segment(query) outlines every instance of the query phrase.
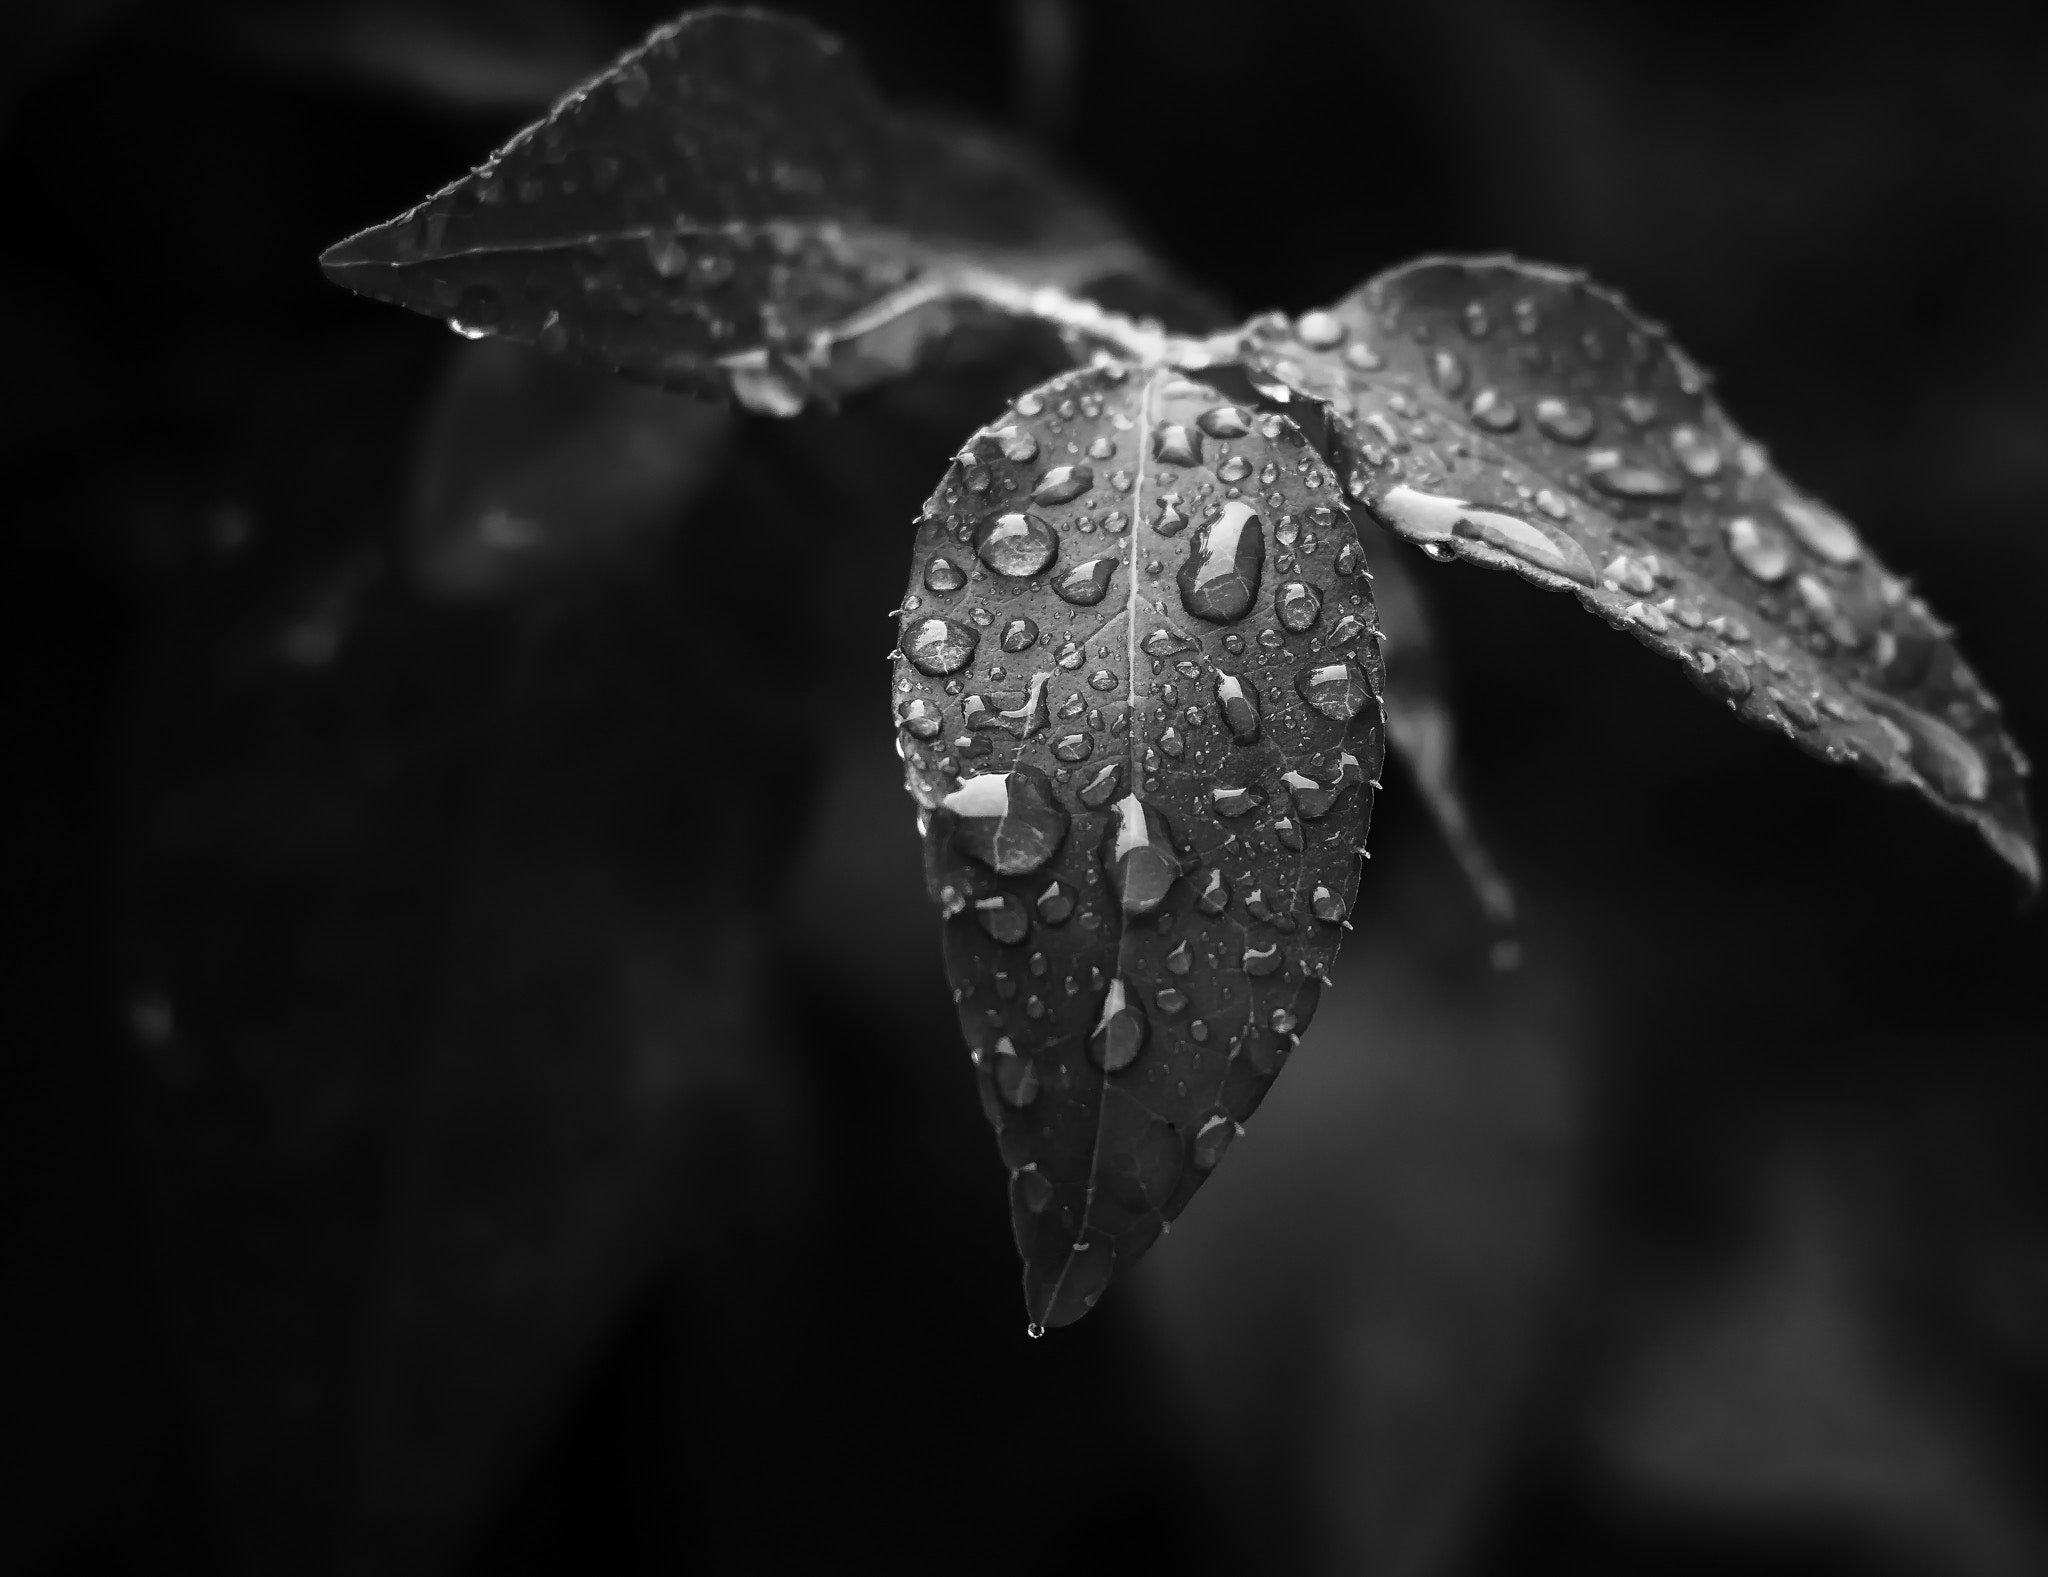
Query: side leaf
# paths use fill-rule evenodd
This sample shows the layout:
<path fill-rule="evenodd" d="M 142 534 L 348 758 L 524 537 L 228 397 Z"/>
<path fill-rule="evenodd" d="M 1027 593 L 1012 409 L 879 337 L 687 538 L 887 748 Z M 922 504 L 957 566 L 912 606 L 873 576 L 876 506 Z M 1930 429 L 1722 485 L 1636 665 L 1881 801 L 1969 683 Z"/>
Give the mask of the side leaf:
<path fill-rule="evenodd" d="M 1546 588 L 1565 590 L 1657 651 L 1682 660 L 1697 683 L 1752 723 L 1780 732 L 1809 753 L 1918 790 L 1941 809 L 1970 823 L 2034 887 L 2040 871 L 2024 784 L 2029 768 L 1990 697 L 1928 607 L 1873 556 L 1847 521 L 1790 483 L 1718 407 L 1699 368 L 1658 327 L 1576 272 L 1495 257 L 1423 259 L 1380 276 L 1327 311 L 1254 323 L 1245 354 L 1273 390 L 1323 401 L 1334 418 L 1348 491 L 1388 527 L 1437 556 L 1510 569 Z"/>
<path fill-rule="evenodd" d="M 467 175 L 406 213 L 331 247 L 321 264 L 339 284 L 449 321 L 467 335 L 495 334 L 590 358 L 632 377 L 686 391 L 725 395 L 777 416 L 903 370 L 963 323 L 1030 313 L 1034 290 L 1061 291 L 1103 276 L 1152 273 L 1143 253 L 1110 218 L 1009 145 L 946 122 L 895 115 L 839 41 L 794 18 L 711 9 L 666 25 Z"/>
<path fill-rule="evenodd" d="M 1351 907 L 1384 738 L 1379 633 L 1361 548 L 1332 473 L 1292 419 L 1249 409 L 1175 373 L 1105 365 L 1065 375 L 1019 397 L 1006 419 L 974 436 L 923 511 L 895 657 L 899 740 L 945 925 L 946 960 L 986 1111 L 1011 1174 L 1012 1212 L 1032 1329 L 1076 1320 L 1179 1212 L 1231 1143 L 1308 1024 Z"/>

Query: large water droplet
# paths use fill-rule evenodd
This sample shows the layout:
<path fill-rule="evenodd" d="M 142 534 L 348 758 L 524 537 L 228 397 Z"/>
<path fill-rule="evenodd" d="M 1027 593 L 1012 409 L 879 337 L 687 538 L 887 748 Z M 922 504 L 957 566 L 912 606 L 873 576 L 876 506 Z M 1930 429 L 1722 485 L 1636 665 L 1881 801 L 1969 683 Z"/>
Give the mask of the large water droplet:
<path fill-rule="evenodd" d="M 1347 657 L 1340 661 L 1309 666 L 1299 671 L 1295 679 L 1296 691 L 1315 711 L 1332 720 L 1344 722 L 1357 716 L 1373 703 L 1374 694 L 1367 671 L 1356 661 Z"/>
<path fill-rule="evenodd" d="M 920 672 L 936 677 L 956 672 L 969 664 L 977 648 L 979 638 L 976 631 L 970 626 L 943 619 L 931 618 L 912 623 L 901 638 L 900 649 Z"/>
<path fill-rule="evenodd" d="M 1322 607 L 1320 594 L 1312 587 L 1302 582 L 1296 581 L 1283 584 L 1275 594 L 1275 612 L 1282 625 L 1291 632 L 1304 633 L 1316 623 Z"/>
<path fill-rule="evenodd" d="M 1533 411 L 1535 423 L 1546 435 L 1559 442 L 1577 445 L 1587 443 L 1595 432 L 1596 420 L 1594 412 L 1587 406 L 1553 396 L 1539 399 Z"/>
<path fill-rule="evenodd" d="M 1189 614 L 1213 623 L 1230 623 L 1244 616 L 1256 599 L 1265 555 L 1264 532 L 1259 516 L 1245 502 L 1234 500 L 1226 503 L 1220 516 L 1199 530 L 1177 578 L 1183 606 Z"/>
<path fill-rule="evenodd" d="M 1053 589 L 1062 600 L 1077 606 L 1092 606 L 1101 602 L 1106 595 L 1120 560 L 1117 555 L 1104 555 L 1072 566 L 1054 580 Z"/>
<path fill-rule="evenodd" d="M 1153 436 L 1153 458 L 1161 464 L 1184 467 L 1199 466 L 1202 455 L 1202 441 L 1200 435 L 1182 423 L 1162 423 L 1155 430 Z"/>
<path fill-rule="evenodd" d="M 1142 1012 L 1131 999 L 1120 976 L 1110 982 L 1100 1017 L 1088 1041 L 1091 1059 L 1106 1072 L 1117 1072 L 1130 1066 L 1137 1058 L 1145 1042 L 1148 1026 Z"/>
<path fill-rule="evenodd" d="M 1815 555 L 1832 564 L 1847 566 L 1857 562 L 1862 552 L 1860 540 L 1847 522 L 1830 510 L 1816 503 L 1788 496 L 1777 502 L 1776 508 L 1802 544 Z"/>
<path fill-rule="evenodd" d="M 1229 731 L 1239 744 L 1254 743 L 1260 736 L 1261 722 L 1255 691 L 1235 675 L 1219 674 L 1216 683 L 1216 699 L 1218 708 Z"/>
<path fill-rule="evenodd" d="M 1032 502 L 1042 506 L 1062 504 L 1079 498 L 1094 486 L 1094 468 L 1084 463 L 1054 467 L 1046 473 L 1032 493 Z"/>
<path fill-rule="evenodd" d="M 942 594 L 954 592 L 965 584 L 965 575 L 953 562 L 942 555 L 934 555 L 927 562 L 924 573 L 924 584 L 929 591 Z"/>
<path fill-rule="evenodd" d="M 1206 411 L 1198 420 L 1199 429 L 1211 436 L 1226 440 L 1248 436 L 1252 430 L 1252 419 L 1249 412 L 1235 405 L 1222 405 Z"/>
<path fill-rule="evenodd" d="M 1002 874 L 1019 876 L 1039 869 L 1054 856 L 1065 836 L 1069 820 L 1044 773 L 1033 767 L 1021 766 L 1010 772 L 968 776 L 941 804 L 959 819 L 951 839 L 957 849 Z"/>
<path fill-rule="evenodd" d="M 1727 522 L 1725 529 L 1730 554 L 1747 573 L 1764 583 L 1774 583 L 1784 578 L 1790 569 L 1792 561 L 1791 547 L 1784 534 L 1773 525 L 1750 516 L 1737 516 Z"/>
<path fill-rule="evenodd" d="M 1010 893 L 1001 893 L 976 900 L 971 906 L 976 921 L 991 938 L 1001 944 L 1014 945 L 1022 943 L 1030 933 L 1030 920 L 1023 901 Z"/>
<path fill-rule="evenodd" d="M 1014 511 L 996 517 L 985 526 L 976 547 L 977 555 L 992 570 L 1004 576 L 1019 578 L 1035 575 L 1052 563 L 1058 552 L 1058 538 L 1052 527 L 1039 516 Z"/>
<path fill-rule="evenodd" d="M 1156 912 L 1181 873 L 1181 863 L 1172 848 L 1170 830 L 1163 814 L 1131 794 L 1119 802 L 1106 830 L 1101 856 L 1112 887 L 1127 915 L 1140 916 Z"/>

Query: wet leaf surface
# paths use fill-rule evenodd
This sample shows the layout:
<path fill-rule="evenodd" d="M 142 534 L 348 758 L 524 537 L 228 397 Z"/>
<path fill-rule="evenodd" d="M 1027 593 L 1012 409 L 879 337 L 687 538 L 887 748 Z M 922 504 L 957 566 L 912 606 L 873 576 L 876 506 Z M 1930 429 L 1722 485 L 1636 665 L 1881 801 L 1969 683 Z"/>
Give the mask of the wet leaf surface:
<path fill-rule="evenodd" d="M 895 703 L 908 786 L 919 807 L 931 890 L 946 916 L 946 960 L 986 1109 L 1011 1175 L 1012 1211 L 1033 1327 L 1076 1320 L 1179 1212 L 1221 1158 L 1307 1026 L 1351 906 L 1383 742 L 1379 637 L 1362 551 L 1330 471 L 1291 418 L 1251 409 L 1175 372 L 1076 371 L 1028 392 L 966 445 L 922 514 L 900 626 Z"/>
<path fill-rule="evenodd" d="M 1439 557 L 1510 569 L 1539 586 L 1568 591 L 1609 622 L 1684 664 L 1695 682 L 1750 722 L 1777 732 L 1814 755 L 1917 790 L 1947 813 L 1969 822 L 2033 886 L 2039 866 L 2025 788 L 2028 768 L 1999 711 L 1936 615 L 1876 559 L 1847 521 L 1788 481 L 1710 398 L 1707 376 L 1657 327 L 1578 274 L 1504 258 L 1431 259 L 1382 274 L 1327 311 L 1255 323 L 1250 356 L 1271 385 L 1324 401 L 1333 415 L 1347 490 L 1389 528 Z"/>
<path fill-rule="evenodd" d="M 1112 220 L 1013 146 L 954 123 L 895 114 L 841 44 L 800 20 L 712 9 L 667 24 L 464 177 L 398 218 L 338 243 L 321 260 L 330 277 L 352 289 L 445 319 L 466 335 L 494 334 L 589 358 L 632 377 L 788 416 L 818 393 L 840 393 L 904 370 L 964 325 L 1002 319 L 973 282 L 991 280 L 1009 296 L 1150 270 L 1142 253 Z"/>

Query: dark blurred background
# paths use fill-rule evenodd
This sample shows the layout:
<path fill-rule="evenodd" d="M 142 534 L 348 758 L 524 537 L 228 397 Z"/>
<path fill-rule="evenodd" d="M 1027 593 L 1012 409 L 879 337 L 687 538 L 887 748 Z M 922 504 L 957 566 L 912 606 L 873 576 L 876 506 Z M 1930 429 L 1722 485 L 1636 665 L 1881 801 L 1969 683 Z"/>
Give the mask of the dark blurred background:
<path fill-rule="evenodd" d="M 15 955 L 6 1059 L 8 1443 L 0 1560 L 15 1573 L 891 1570 L 2012 1577 L 2048 1569 L 2048 1012 L 2040 915 L 1966 830 L 1739 726 L 1637 645 L 1515 579 L 1419 562 L 1450 658 L 1476 812 L 1523 896 L 1525 968 L 1495 976 L 1472 900 L 1398 773 L 1381 800 L 1357 931 L 1306 1046 L 1213 1186 L 1144 1267 L 1078 1327 L 1026 1342 L 999 1168 L 959 1050 L 884 713 L 884 634 L 916 505 L 1016 370 L 933 377 L 824 421 L 747 423 L 480 344 L 325 285 L 317 252 L 460 173 L 669 8 L 566 0 L 81 0 L 7 7 L 0 43 L 0 320 L 7 352 Z M 1838 504 L 1951 621 L 2026 746 L 2048 752 L 2048 670 L 2035 647 L 2048 588 L 2048 35 L 2038 8 L 1565 4 L 902 3 L 799 6 L 856 42 L 889 92 L 994 118 L 1057 152 L 1170 257 L 1243 308 L 1304 309 L 1417 252 L 1502 249 L 1583 266 L 1670 324 L 1792 476 Z"/>

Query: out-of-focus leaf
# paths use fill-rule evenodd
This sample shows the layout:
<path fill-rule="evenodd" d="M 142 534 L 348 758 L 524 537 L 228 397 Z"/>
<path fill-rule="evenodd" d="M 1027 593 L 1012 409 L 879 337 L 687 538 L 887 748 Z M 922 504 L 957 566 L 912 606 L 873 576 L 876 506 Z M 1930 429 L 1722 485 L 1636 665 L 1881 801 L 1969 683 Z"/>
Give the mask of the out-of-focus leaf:
<path fill-rule="evenodd" d="M 740 567 L 739 532 L 713 529 L 689 548 L 558 557 L 555 574 L 486 603 L 459 607 L 410 587 L 382 530 L 315 530 L 327 499 L 254 497 L 250 546 L 169 610 L 148 654 L 128 751 L 123 940 L 144 1064 L 143 1126 L 171 1299 L 188 1344 L 214 1467 L 255 1571 L 439 1571 L 523 1460 L 649 1268 L 676 1248 L 677 1210 L 692 1195 L 775 1199 L 792 1119 L 760 1010 L 775 828 L 787 813 L 781 736 L 718 678 L 735 633 L 703 588 Z M 352 490 L 364 445 L 299 432 L 316 447 L 277 460 L 293 488 Z M 766 773 L 761 797 L 722 809 L 701 760 L 707 734 L 747 753 Z M 718 1239 L 721 1278 L 766 1288 L 776 1252 Z"/>
<path fill-rule="evenodd" d="M 897 719 L 909 788 L 920 808 L 931 890 L 946 915 L 946 961 L 987 1111 L 1011 1174 L 1012 1211 L 1033 1327 L 1076 1320 L 1155 1239 L 1218 1162 L 1306 1027 L 1351 906 L 1384 741 L 1378 632 L 1361 549 L 1332 474 L 1292 419 L 1249 409 L 1175 373 L 1105 366 L 1068 374 L 1018 397 L 1008 417 L 973 437 L 923 511 L 897 651 Z"/>
<path fill-rule="evenodd" d="M 1473 826 L 1459 780 L 1456 761 L 1456 723 L 1444 685 L 1442 658 L 1420 591 L 1396 550 L 1374 559 L 1373 590 L 1386 648 L 1386 702 L 1388 742 L 1396 759 L 1403 763 L 1461 868 L 1487 921 L 1501 933 L 1511 933 L 1516 917 L 1514 894 Z M 1519 959 L 1519 946 L 1510 934 L 1500 934 L 1491 945 L 1495 966 L 1510 969 Z"/>
<path fill-rule="evenodd" d="M 1510 569 L 1539 586 L 1569 591 L 1611 623 L 1684 664 L 1697 683 L 1749 721 L 1781 733 L 1812 754 L 1918 790 L 1943 811 L 1969 822 L 2034 887 L 2040 870 L 2024 785 L 2029 768 L 1990 697 L 1929 608 L 1876 560 L 1847 521 L 1791 485 L 1709 397 L 1707 377 L 1653 324 L 1577 273 L 1503 258 L 1428 258 L 1381 275 L 1327 311 L 1254 323 L 1247 351 L 1273 386 L 1324 402 L 1335 416 L 1347 489 L 1391 529 L 1439 556 Z"/>
<path fill-rule="evenodd" d="M 420 591 L 457 599 L 500 597 L 604 565 L 625 570 L 659 557 L 665 539 L 692 501 L 714 480 L 732 435 L 733 421 L 726 407 L 653 390 L 504 341 L 468 345 L 452 359 L 424 431 L 408 503 L 407 568 Z"/>
<path fill-rule="evenodd" d="M 1150 271 L 1143 254 L 1114 222 L 1015 148 L 951 122 L 895 115 L 840 44 L 801 20 L 712 9 L 667 24 L 474 171 L 400 217 L 337 244 L 321 261 L 336 282 L 447 320 L 467 334 L 491 333 L 587 357 L 634 377 L 697 393 L 730 394 L 756 410 L 791 415 L 817 392 L 841 392 L 902 371 L 964 323 L 1027 314 L 1033 289 L 1075 287 L 1102 276 Z"/>

